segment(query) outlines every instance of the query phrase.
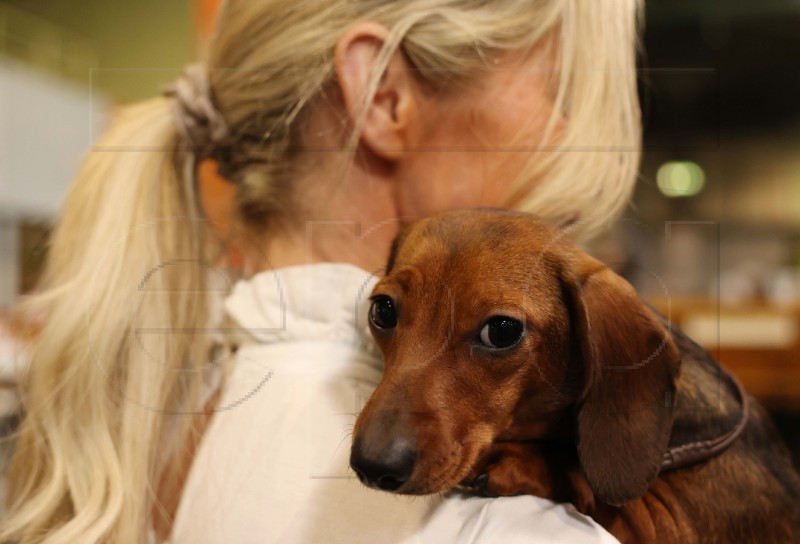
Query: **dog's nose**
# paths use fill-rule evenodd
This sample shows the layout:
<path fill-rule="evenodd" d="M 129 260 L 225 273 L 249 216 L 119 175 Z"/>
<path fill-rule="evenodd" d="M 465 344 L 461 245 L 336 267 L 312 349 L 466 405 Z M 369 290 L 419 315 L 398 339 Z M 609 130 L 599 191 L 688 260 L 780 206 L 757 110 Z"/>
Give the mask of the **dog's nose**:
<path fill-rule="evenodd" d="M 350 465 L 364 485 L 387 491 L 396 491 L 411 477 L 416 461 L 416 451 L 413 445 L 406 438 L 395 437 L 384 450 L 375 454 L 365 447 L 364 443 L 360 438 L 355 440 L 351 452 Z"/>

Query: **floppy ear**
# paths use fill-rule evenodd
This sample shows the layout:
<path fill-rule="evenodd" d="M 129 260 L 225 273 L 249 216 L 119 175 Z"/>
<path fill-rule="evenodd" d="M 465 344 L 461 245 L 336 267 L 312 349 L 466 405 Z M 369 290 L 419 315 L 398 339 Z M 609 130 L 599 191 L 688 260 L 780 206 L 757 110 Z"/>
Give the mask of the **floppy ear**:
<path fill-rule="evenodd" d="M 593 258 L 581 254 L 563 279 L 565 295 L 573 324 L 573 334 L 585 371 L 586 381 L 577 405 L 577 446 L 580 462 L 589 484 L 596 497 L 609 504 L 617 505 L 642 496 L 658 474 L 670 435 L 673 418 L 674 395 L 680 366 L 680 353 L 666 329 L 640 299 L 630 284 Z"/>

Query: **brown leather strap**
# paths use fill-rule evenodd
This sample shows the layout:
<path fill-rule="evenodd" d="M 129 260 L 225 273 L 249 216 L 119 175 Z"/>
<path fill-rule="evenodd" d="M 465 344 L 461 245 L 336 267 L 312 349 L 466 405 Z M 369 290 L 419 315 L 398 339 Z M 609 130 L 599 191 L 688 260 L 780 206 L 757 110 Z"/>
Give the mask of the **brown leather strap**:
<path fill-rule="evenodd" d="M 694 442 L 670 448 L 665 452 L 660 471 L 664 472 L 684 467 L 707 460 L 723 452 L 739 437 L 746 426 L 749 418 L 749 399 L 740 382 L 724 368 L 720 367 L 722 372 L 735 386 L 742 408 L 741 419 L 733 429 L 713 439 Z"/>

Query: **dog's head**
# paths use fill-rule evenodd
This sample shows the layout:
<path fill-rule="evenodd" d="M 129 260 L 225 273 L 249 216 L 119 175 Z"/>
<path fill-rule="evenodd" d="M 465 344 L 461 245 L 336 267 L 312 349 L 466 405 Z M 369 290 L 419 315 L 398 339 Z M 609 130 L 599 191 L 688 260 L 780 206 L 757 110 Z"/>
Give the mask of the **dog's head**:
<path fill-rule="evenodd" d="M 557 435 L 575 441 L 582 469 L 597 498 L 615 505 L 642 495 L 658 472 L 671 429 L 673 397 L 681 357 L 665 329 L 645 306 L 628 283 L 572 244 L 562 233 L 527 214 L 482 210 L 446 213 L 411 225 L 396 239 L 385 277 L 374 287 L 369 321 L 373 334 L 385 357 L 385 376 L 357 419 L 350 464 L 365 484 L 398 493 L 425 494 L 448 490 L 466 477 L 496 441 L 543 439 Z"/>

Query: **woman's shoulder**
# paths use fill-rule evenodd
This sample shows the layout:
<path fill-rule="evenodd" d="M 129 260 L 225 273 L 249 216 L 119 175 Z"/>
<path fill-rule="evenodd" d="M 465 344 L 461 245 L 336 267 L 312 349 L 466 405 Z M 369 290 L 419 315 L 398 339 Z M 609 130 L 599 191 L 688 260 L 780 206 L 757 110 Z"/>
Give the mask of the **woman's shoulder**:
<path fill-rule="evenodd" d="M 401 497 L 363 487 L 348 468 L 350 436 L 355 419 L 380 378 L 380 359 L 368 336 L 361 333 L 352 314 L 368 277 L 351 271 L 330 269 L 317 271 L 333 282 L 327 291 L 344 284 L 336 296 L 316 299 L 316 306 L 307 307 L 301 294 L 321 292 L 315 288 L 307 290 L 309 270 L 284 272 L 280 295 L 273 276 L 242 285 L 226 305 L 241 326 L 252 326 L 255 330 L 237 351 L 218 406 L 195 458 L 176 518 L 173 542 L 276 541 L 291 543 L 354 543 L 391 542 L 396 544 L 526 542 L 539 538 L 553 543 L 616 542 L 590 520 L 564 506 L 531 497 L 488 499 L 459 497 Z"/>

